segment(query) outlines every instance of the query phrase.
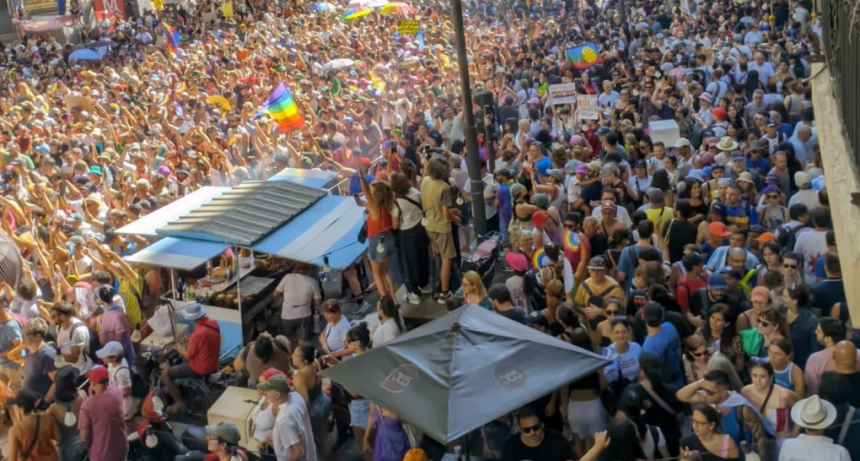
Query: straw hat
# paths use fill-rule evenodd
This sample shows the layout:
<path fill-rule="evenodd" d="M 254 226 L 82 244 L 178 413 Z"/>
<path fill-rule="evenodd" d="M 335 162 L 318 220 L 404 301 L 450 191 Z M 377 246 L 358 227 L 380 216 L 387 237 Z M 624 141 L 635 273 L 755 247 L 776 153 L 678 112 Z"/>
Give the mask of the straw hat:
<path fill-rule="evenodd" d="M 717 150 L 729 152 L 734 151 L 738 149 L 738 143 L 728 136 L 724 136 L 717 145 Z"/>

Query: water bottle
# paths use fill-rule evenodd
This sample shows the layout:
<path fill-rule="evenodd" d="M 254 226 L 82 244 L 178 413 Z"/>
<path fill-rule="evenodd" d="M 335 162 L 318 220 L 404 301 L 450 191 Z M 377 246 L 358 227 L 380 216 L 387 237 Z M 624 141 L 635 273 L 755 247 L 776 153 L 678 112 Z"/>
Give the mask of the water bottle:
<path fill-rule="evenodd" d="M 461 446 L 458 445 L 454 447 L 454 452 L 456 461 L 462 461 L 462 450 Z"/>

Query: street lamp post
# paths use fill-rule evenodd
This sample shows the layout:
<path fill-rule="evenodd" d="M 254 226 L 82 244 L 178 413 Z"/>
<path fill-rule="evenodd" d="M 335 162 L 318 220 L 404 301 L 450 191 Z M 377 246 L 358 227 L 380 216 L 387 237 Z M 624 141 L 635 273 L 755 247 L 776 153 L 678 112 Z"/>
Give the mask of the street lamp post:
<path fill-rule="evenodd" d="M 477 130 L 472 105 L 472 100 L 469 77 L 466 42 L 463 18 L 463 10 L 461 0 L 452 0 L 453 14 L 453 23 L 455 31 L 456 50 L 462 90 L 465 145 L 466 143 L 468 173 L 470 180 L 470 189 L 475 229 L 477 236 L 484 236 L 487 232 L 487 222 L 485 206 L 483 195 L 482 167 L 477 145 Z"/>

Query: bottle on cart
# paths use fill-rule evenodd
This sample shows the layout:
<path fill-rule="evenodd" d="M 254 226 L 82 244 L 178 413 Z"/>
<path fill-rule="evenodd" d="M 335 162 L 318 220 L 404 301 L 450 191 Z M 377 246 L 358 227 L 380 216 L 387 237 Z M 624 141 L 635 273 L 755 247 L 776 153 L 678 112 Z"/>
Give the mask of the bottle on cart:
<path fill-rule="evenodd" d="M 313 309 L 313 313 L 312 320 L 313 323 L 312 328 L 315 335 L 321 334 L 322 328 L 322 320 L 319 313 L 318 309 Z"/>

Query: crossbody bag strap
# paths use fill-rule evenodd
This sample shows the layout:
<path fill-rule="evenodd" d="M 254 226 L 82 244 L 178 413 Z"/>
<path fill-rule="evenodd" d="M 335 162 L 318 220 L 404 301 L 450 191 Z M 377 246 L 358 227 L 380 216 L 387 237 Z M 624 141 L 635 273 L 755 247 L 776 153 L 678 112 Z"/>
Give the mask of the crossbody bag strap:
<path fill-rule="evenodd" d="M 672 416 L 675 416 L 676 414 L 675 410 L 670 407 L 665 401 L 650 388 L 645 386 L 641 386 L 649 395 L 661 408 Z"/>
<path fill-rule="evenodd" d="M 28 446 L 26 450 L 23 451 L 20 455 L 21 459 L 26 459 L 30 457 L 38 439 L 40 429 L 40 425 L 41 415 L 37 414 L 35 415 L 36 419 L 35 430 L 33 436 L 33 438 Z"/>
<path fill-rule="evenodd" d="M 426 214 L 421 204 L 413 199 L 409 197 L 405 196 L 401 197 L 400 197 L 412 204 L 416 206 L 420 211 L 421 209 L 422 215 Z"/>
<path fill-rule="evenodd" d="M 856 408 L 849 404 L 847 410 L 847 411 L 840 430 L 839 436 L 836 443 L 839 445 L 843 445 L 843 443 L 846 437 L 855 413 Z"/>

